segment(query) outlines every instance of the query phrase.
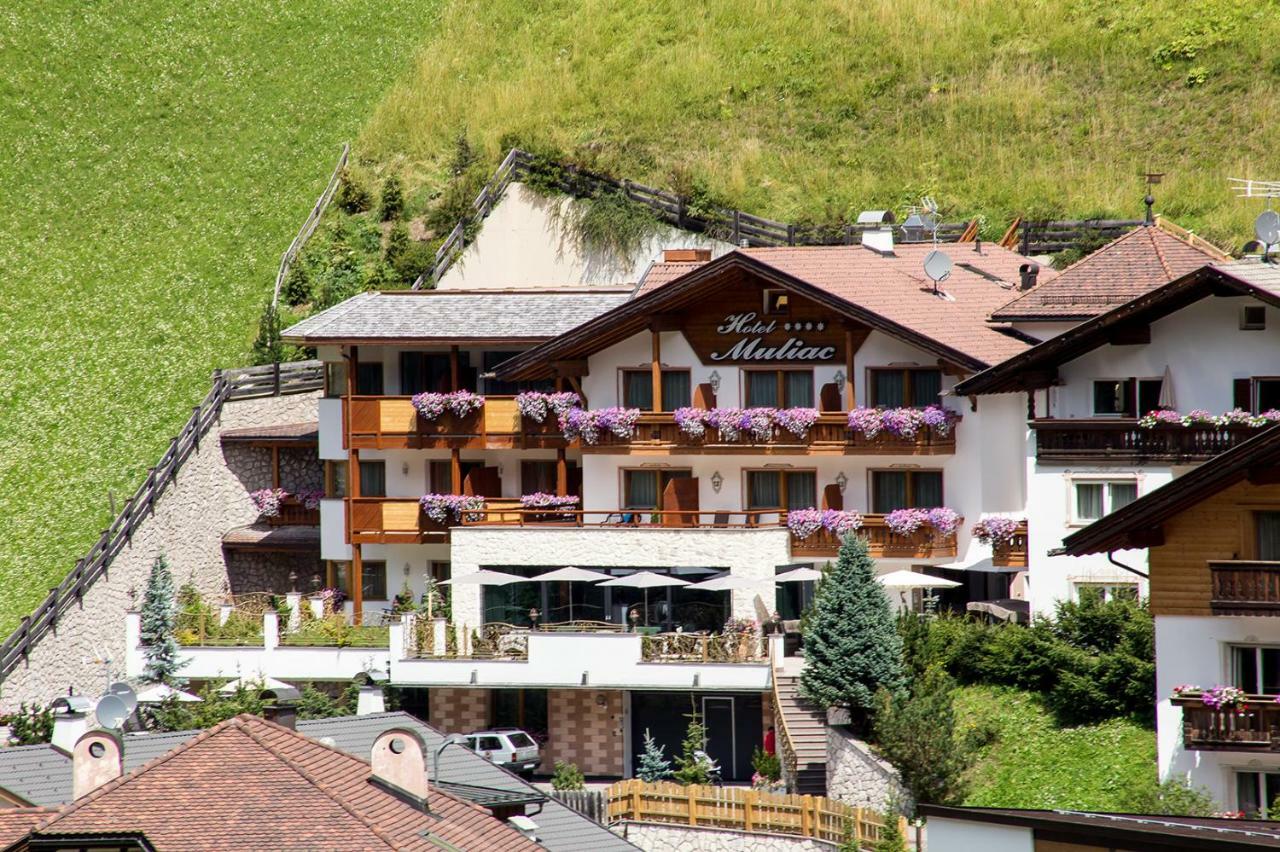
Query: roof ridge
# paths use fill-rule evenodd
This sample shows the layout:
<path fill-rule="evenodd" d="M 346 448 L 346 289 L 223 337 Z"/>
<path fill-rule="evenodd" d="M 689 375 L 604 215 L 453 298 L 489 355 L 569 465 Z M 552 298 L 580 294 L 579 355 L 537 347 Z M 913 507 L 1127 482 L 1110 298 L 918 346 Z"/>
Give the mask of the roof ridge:
<path fill-rule="evenodd" d="M 1147 235 L 1156 254 L 1158 260 L 1166 276 L 1171 278 L 1173 274 L 1166 258 L 1163 250 L 1159 244 L 1156 234 L 1157 229 L 1150 226 L 1142 226 Z"/>
<path fill-rule="evenodd" d="M 332 800 L 363 824 L 392 850 L 398 849 L 395 840 L 362 813 L 335 790 L 263 739 L 261 735 L 247 721 L 242 727 L 245 734 L 304 779 L 319 791 Z M 317 746 L 359 763 L 365 763 L 353 755 L 343 752 L 300 734 L 295 730 L 255 717 L 250 717 L 257 724 L 288 733 L 308 746 Z"/>

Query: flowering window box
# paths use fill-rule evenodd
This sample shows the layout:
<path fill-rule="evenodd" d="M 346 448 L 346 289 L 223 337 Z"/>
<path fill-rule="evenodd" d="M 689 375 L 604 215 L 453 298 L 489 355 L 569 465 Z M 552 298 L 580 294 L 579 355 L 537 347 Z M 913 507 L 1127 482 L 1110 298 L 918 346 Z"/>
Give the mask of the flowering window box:
<path fill-rule="evenodd" d="M 1230 687 L 1215 687 L 1209 690 L 1191 691 L 1180 687 L 1171 698 L 1171 703 L 1183 709 L 1183 740 L 1185 748 L 1198 750 L 1255 751 L 1280 752 L 1280 704 L 1275 696 L 1250 695 Z"/>

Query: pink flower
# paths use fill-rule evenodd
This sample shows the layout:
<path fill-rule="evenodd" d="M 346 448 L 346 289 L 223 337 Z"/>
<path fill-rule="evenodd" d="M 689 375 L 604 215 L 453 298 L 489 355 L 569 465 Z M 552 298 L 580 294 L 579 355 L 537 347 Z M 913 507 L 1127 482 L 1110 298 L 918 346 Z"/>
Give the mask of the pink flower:
<path fill-rule="evenodd" d="M 450 519 L 461 520 L 463 514 L 467 512 L 479 512 L 485 508 L 485 498 L 481 496 L 445 494 L 428 494 L 421 497 L 419 501 L 423 511 L 429 518 L 438 523 L 447 523 Z"/>
<path fill-rule="evenodd" d="M 250 493 L 249 498 L 262 517 L 279 517 L 282 501 L 289 496 L 288 492 L 281 488 L 265 488 Z"/>

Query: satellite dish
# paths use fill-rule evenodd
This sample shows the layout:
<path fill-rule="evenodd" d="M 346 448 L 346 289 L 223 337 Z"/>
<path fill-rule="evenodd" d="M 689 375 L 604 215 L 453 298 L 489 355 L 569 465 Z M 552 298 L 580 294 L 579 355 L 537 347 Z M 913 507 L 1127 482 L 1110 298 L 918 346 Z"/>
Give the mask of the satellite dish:
<path fill-rule="evenodd" d="M 110 685 L 107 690 L 107 694 L 116 696 L 121 699 L 126 707 L 129 714 L 133 713 L 137 706 L 137 696 L 135 691 L 128 683 L 122 682 L 115 682 Z"/>
<path fill-rule="evenodd" d="M 926 255 L 923 262 L 924 272 L 935 284 L 944 281 L 950 276 L 953 265 L 951 258 L 944 252 L 934 249 Z"/>
<path fill-rule="evenodd" d="M 1265 210 L 1256 218 L 1254 226 L 1256 238 L 1266 246 L 1273 245 L 1280 242 L 1280 214 L 1273 210 Z"/>
<path fill-rule="evenodd" d="M 99 699 L 95 713 L 99 725 L 104 728 L 115 730 L 119 729 L 130 714 L 125 702 L 118 696 L 108 693 Z"/>

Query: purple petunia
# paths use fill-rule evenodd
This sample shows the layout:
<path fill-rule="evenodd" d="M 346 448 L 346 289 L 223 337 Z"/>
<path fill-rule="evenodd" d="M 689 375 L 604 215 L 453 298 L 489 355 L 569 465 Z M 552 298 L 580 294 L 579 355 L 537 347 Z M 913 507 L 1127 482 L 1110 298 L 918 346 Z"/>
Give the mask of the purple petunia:
<path fill-rule="evenodd" d="M 539 423 L 544 422 L 549 413 L 559 418 L 570 410 L 581 406 L 581 397 L 576 392 L 563 392 L 547 393 L 527 390 L 516 395 L 515 400 L 517 408 L 521 415 Z"/>
<path fill-rule="evenodd" d="M 461 520 L 464 513 L 482 511 L 485 506 L 485 498 L 481 496 L 445 494 L 433 494 L 423 495 L 419 501 L 423 511 L 430 519 L 438 523 L 446 523 L 450 520 Z"/>
<path fill-rule="evenodd" d="M 289 496 L 288 492 L 281 488 L 263 488 L 250 493 L 249 498 L 262 517 L 277 517 L 280 513 L 282 501 Z"/>
<path fill-rule="evenodd" d="M 414 395 L 411 399 L 411 403 L 421 416 L 428 421 L 438 419 L 446 410 L 458 417 L 464 417 L 480 409 L 484 404 L 484 397 L 471 391 L 460 390 L 449 393 L 424 392 Z"/>
<path fill-rule="evenodd" d="M 991 544 L 1006 545 L 1012 542 L 1020 527 L 1022 522 L 1015 519 L 1000 517 L 991 517 L 982 520 L 973 526 L 971 533 L 981 544 Z"/>
<path fill-rule="evenodd" d="M 571 409 L 561 414 L 559 420 L 560 426 L 567 440 L 581 438 L 584 443 L 591 444 L 597 443 L 601 434 L 606 432 L 625 440 L 634 437 L 637 423 L 641 414 L 640 410 L 617 407 L 587 410 L 576 408 Z"/>
<path fill-rule="evenodd" d="M 922 408 L 901 407 L 893 408 L 878 408 L 858 407 L 848 413 L 848 429 L 872 439 L 883 431 L 900 438 L 913 438 L 921 431 L 927 429 L 942 437 L 949 435 L 959 418 L 957 414 L 941 406 L 932 405 Z"/>

